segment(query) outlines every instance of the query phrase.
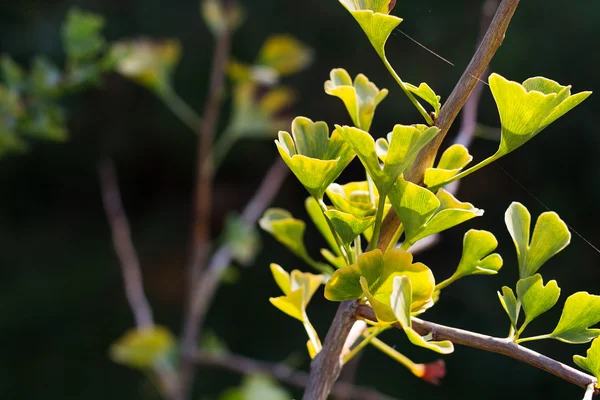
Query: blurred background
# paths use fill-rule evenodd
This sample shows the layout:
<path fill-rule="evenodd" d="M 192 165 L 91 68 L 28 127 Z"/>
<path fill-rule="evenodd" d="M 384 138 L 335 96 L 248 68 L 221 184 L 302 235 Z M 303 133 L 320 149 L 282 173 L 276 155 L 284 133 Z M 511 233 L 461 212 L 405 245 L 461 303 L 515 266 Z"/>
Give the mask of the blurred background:
<path fill-rule="evenodd" d="M 66 143 L 36 141 L 25 154 L 12 154 L 0 159 L 0 393 L 6 399 L 146 399 L 154 396 L 142 374 L 111 362 L 107 353 L 111 343 L 133 325 L 100 196 L 96 163 L 107 155 L 114 157 L 135 243 L 141 258 L 146 289 L 158 322 L 180 333 L 184 298 L 184 267 L 188 252 L 196 138 L 159 100 L 144 88 L 116 74 L 105 75 L 100 88 L 88 90 L 66 100 L 70 138 Z M 504 285 L 514 286 L 517 276 L 516 255 L 504 223 L 504 212 L 512 201 L 521 201 L 535 217 L 548 208 L 558 214 L 581 235 L 573 234 L 572 245 L 544 266 L 544 279 L 557 279 L 563 291 L 559 305 L 571 293 L 582 290 L 600 294 L 600 253 L 590 243 L 600 247 L 597 207 L 600 191 L 597 156 L 600 150 L 596 119 L 600 99 L 595 95 L 547 129 L 531 143 L 463 181 L 457 197 L 487 211 L 484 216 L 445 233 L 440 244 L 417 257 L 443 279 L 451 274 L 460 258 L 462 235 L 471 227 L 495 232 L 506 264 L 497 277 L 469 277 L 447 288 L 439 304 L 427 313 L 428 320 L 498 336 L 507 334 L 508 322 L 495 293 Z M 378 109 L 372 131 L 377 137 L 386 134 L 395 123 L 420 123 L 420 117 L 383 67 L 357 24 L 336 0 L 243 0 L 247 20 L 232 39 L 235 59 L 251 63 L 265 39 L 272 33 L 290 33 L 314 49 L 315 62 L 309 69 L 284 81 L 298 91 L 298 101 L 291 112 L 331 124 L 351 122 L 340 101 L 324 94 L 322 86 L 332 68 L 345 67 L 353 76 L 360 72 L 392 92 Z M 73 5 L 105 16 L 107 23 L 104 33 L 109 41 L 140 36 L 180 39 L 184 56 L 173 77 L 176 90 L 197 111 L 204 104 L 214 40 L 200 16 L 198 0 L 25 0 L 0 2 L 0 53 L 8 53 L 25 68 L 35 54 L 43 54 L 60 64 L 64 58 L 59 31 L 68 9 Z M 573 86 L 575 92 L 598 89 L 597 77 L 600 3 L 583 0 L 534 0 L 522 2 L 491 69 L 517 82 L 538 74 Z M 356 382 L 400 399 L 559 399 L 581 399 L 582 390 L 536 369 L 504 357 L 458 346 L 454 354 L 446 357 L 447 376 L 438 388 L 413 377 L 406 369 L 370 347 L 362 356 Z M 288 269 L 309 269 L 263 232 L 263 249 L 251 267 L 237 268 L 239 279 L 221 286 L 208 317 L 208 327 L 236 353 L 271 361 L 292 360 L 300 368 L 308 368 L 303 327 L 270 305 L 267 298 L 280 294 L 270 275 L 268 264 L 274 261 Z M 398 33 L 390 38 L 387 48 L 389 59 L 406 82 L 427 82 L 445 100 L 471 58 L 479 30 L 482 0 L 415 0 L 398 2 L 394 14 L 405 18 L 400 29 L 455 64 L 453 68 Z M 272 140 L 242 140 L 232 150 L 216 177 L 213 235 L 218 236 L 228 213 L 242 209 L 277 153 Z M 212 399 L 242 379 L 239 375 L 199 368 L 196 399 Z M 307 195 L 299 183 L 290 177 L 273 203 L 306 220 L 303 202 Z M 323 339 L 337 306 L 317 294 L 307 311 Z M 572 354 L 585 354 L 588 345 L 574 346 L 548 341 L 530 344 L 532 348 L 572 365 Z M 387 332 L 383 339 L 418 362 L 434 361 L 438 355 L 410 346 L 398 332 Z M 485 88 L 480 107 L 480 122 L 488 126 L 500 125 L 491 94 Z M 532 334 L 546 333 L 558 320 L 560 305 L 527 329 Z M 495 152 L 497 142 L 477 138 L 470 149 L 477 161 Z M 315 258 L 324 242 L 309 227 L 306 244 Z M 361 179 L 359 163 L 355 161 L 340 181 Z M 226 101 L 221 128 L 225 125 L 231 105 Z"/>

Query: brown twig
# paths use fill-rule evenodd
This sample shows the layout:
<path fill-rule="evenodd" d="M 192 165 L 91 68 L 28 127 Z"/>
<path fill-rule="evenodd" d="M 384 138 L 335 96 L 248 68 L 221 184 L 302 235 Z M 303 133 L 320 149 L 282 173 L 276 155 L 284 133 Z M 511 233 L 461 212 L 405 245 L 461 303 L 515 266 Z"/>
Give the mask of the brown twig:
<path fill-rule="evenodd" d="M 420 152 L 411 170 L 407 175 L 407 180 L 418 184 L 422 182 L 425 170 L 430 167 L 433 163 L 443 140 L 455 119 L 467 100 L 502 43 L 506 32 L 520 0 L 502 0 L 484 37 L 475 54 L 442 109 L 435 125 L 441 129 L 441 133 Z M 394 236 L 401 223 L 395 213 L 389 213 L 383 222 L 377 248 L 385 250 Z"/>
<path fill-rule="evenodd" d="M 421 320 L 417 318 L 412 318 L 412 327 L 423 336 L 431 334 L 434 341 L 448 340 L 455 344 L 461 345 L 504 355 L 528 364 L 554 375 L 566 381 L 586 389 L 591 384 L 595 384 L 598 380 L 593 376 L 589 375 L 534 351 L 519 345 L 508 338 L 498 338 L 449 327 Z M 375 314 L 371 307 L 362 304 L 357 310 L 357 315 L 368 320 L 377 321 Z M 396 328 L 403 329 L 399 324 L 394 324 Z"/>
<path fill-rule="evenodd" d="M 182 341 L 183 354 L 192 354 L 196 347 L 197 329 L 197 321 L 192 310 L 196 293 L 200 286 L 200 277 L 202 268 L 206 261 L 210 247 L 210 233 L 214 172 L 212 158 L 212 146 L 220 114 L 222 95 L 225 83 L 227 65 L 230 52 L 232 31 L 225 27 L 217 36 L 209 86 L 209 91 L 198 133 L 199 134 L 197 152 L 194 215 L 194 220 L 192 233 L 191 258 L 188 268 L 189 295 L 188 309 L 184 323 L 184 331 Z M 194 363 L 184 356 L 181 363 L 181 392 L 184 399 L 188 397 L 193 384 Z M 233 7 L 232 0 L 229 5 Z"/>
<path fill-rule="evenodd" d="M 106 159 L 98 165 L 101 193 L 106 214 L 111 230 L 114 247 L 121 266 L 126 296 L 135 319 L 137 328 L 142 329 L 152 328 L 154 324 L 151 307 L 144 293 L 142 274 L 138 256 L 132 241 L 130 229 L 126 214 L 122 202 L 115 167 L 112 159 Z M 180 400 L 179 381 L 175 372 L 171 369 L 156 367 L 155 372 L 168 399 L 175 400 Z"/>
<path fill-rule="evenodd" d="M 230 265 L 233 256 L 232 251 L 229 245 L 223 244 L 214 254 L 208 266 L 204 272 L 199 285 L 195 291 L 193 300 L 189 311 L 190 315 L 187 319 L 188 323 L 185 327 L 184 333 L 197 337 L 202 330 L 206 315 L 224 271 Z M 289 169 L 279 157 L 272 165 L 264 177 L 259 187 L 252 198 L 247 204 L 241 216 L 242 221 L 250 225 L 254 225 L 258 220 L 264 211 L 273 200 L 288 175 Z M 191 326 L 192 322 L 195 326 Z"/>
<path fill-rule="evenodd" d="M 107 158 L 98 167 L 102 197 L 105 211 L 111 230 L 114 247 L 122 269 L 125 293 L 136 322 L 137 328 L 149 328 L 154 325 L 151 308 L 144 292 L 142 276 L 139 259 L 132 241 L 129 224 L 123 206 L 113 160 Z"/>
<path fill-rule="evenodd" d="M 237 355 L 230 354 L 222 355 L 218 355 L 207 352 L 199 352 L 196 358 L 196 363 L 200 366 L 223 369 L 242 374 L 263 374 L 268 375 L 281 382 L 294 387 L 303 388 L 307 386 L 309 379 L 308 373 L 301 371 L 297 371 L 281 363 L 272 363 L 260 361 Z M 394 400 L 394 398 L 383 394 L 373 389 L 359 386 L 338 381 L 332 389 L 331 393 L 336 396 L 343 395 L 348 399 L 353 400 Z"/>

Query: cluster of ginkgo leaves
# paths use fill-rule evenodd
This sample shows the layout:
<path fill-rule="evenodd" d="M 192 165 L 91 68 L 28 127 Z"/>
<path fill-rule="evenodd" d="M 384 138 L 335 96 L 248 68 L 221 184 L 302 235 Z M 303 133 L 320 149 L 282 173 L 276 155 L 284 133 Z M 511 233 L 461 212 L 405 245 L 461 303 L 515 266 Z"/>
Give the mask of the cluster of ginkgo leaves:
<path fill-rule="evenodd" d="M 434 122 L 441 110 L 441 98 L 425 82 L 417 86 L 403 82 L 386 59 L 385 44 L 390 34 L 402 20 L 389 14 L 394 6 L 394 0 L 339 0 L 360 25 L 390 73 L 424 117 L 426 124 L 395 125 L 384 138 L 375 139 L 369 132 L 376 108 L 389 94 L 360 73 L 354 80 L 344 69 L 334 69 L 325 84 L 325 93 L 342 99 L 354 126 L 335 125 L 331 133 L 327 124 L 299 116 L 292 122 L 291 133 L 281 131 L 275 143 L 282 158 L 311 196 L 306 201 L 306 211 L 330 248 L 320 250 L 325 262 L 314 260 L 304 245 L 305 224 L 283 209 L 268 209 L 260 222 L 260 226 L 321 274 L 316 275 L 295 270 L 289 273 L 277 264 L 270 265 L 273 275 L 284 296 L 269 299 L 274 306 L 303 323 L 309 338 L 307 345 L 311 358 L 319 351 L 320 341 L 307 316 L 306 307 L 321 283 L 325 283 L 324 296 L 331 301 L 358 300 L 371 306 L 377 319 L 353 348 L 360 349 L 369 343 L 398 360 L 407 359 L 375 337 L 393 324 L 399 324 L 411 343 L 444 354 L 452 352 L 454 347 L 450 341 L 434 341 L 417 333 L 411 326 L 411 317 L 423 313 L 439 300 L 441 290 L 457 280 L 468 275 L 494 275 L 504 265 L 501 256 L 493 252 L 498 244 L 493 233 L 470 229 L 464 236 L 462 257 L 453 275 L 437 284 L 432 270 L 422 263 L 412 261 L 411 247 L 418 241 L 483 215 L 483 211 L 454 197 L 443 186 L 462 178 L 520 147 L 588 97 L 590 92 L 571 94 L 571 88 L 542 77 L 531 78 L 521 83 L 510 81 L 495 73 L 489 77 L 489 84 L 500 115 L 501 137 L 499 148 L 494 155 L 466 170 L 472 158 L 465 146 L 455 144 L 444 151 L 437 165 L 426 170 L 422 186 L 405 179 L 420 151 L 441 132 Z M 530 215 L 523 205 L 514 202 L 506 212 L 506 223 L 516 245 L 520 277 L 515 292 L 506 286 L 498 296 L 511 321 L 510 338 L 518 343 L 539 339 L 553 338 L 570 343 L 586 343 L 599 336 L 600 330 L 589 328 L 600 321 L 600 297 L 583 292 L 574 294 L 567 299 L 560 319 L 553 333 L 523 338 L 522 333 L 532 321 L 557 303 L 560 291 L 555 280 L 544 285 L 538 268 L 570 242 L 568 226 L 553 212 L 540 215 L 530 241 Z M 376 249 L 383 219 L 390 212 L 395 212 L 402 224 L 387 249 Z M 366 173 L 363 181 L 341 184 L 334 182 L 356 156 L 362 164 Z M 585 359 L 576 355 L 575 362 L 598 377 L 600 373 L 600 342 L 597 338 Z M 415 369 L 412 362 L 403 361 L 417 376 L 424 377 L 423 371 Z M 522 308 L 526 318 L 519 324 L 519 313 Z M 357 352 L 353 351 L 342 360 L 346 362 Z M 429 113 L 421 101 L 433 109 Z"/>

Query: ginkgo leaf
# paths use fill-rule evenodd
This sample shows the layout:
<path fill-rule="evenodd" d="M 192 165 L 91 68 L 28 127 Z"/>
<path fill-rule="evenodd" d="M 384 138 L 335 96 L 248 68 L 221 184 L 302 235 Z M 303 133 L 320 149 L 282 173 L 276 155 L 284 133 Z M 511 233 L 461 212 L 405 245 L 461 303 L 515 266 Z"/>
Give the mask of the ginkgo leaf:
<path fill-rule="evenodd" d="M 421 83 L 418 87 L 409 83 L 405 83 L 408 90 L 427 102 L 433 107 L 435 117 L 437 117 L 441 108 L 441 97 L 437 95 L 429 85 L 425 83 Z"/>
<path fill-rule="evenodd" d="M 381 57 L 385 57 L 385 43 L 392 32 L 402 21 L 402 19 L 389 14 L 395 5 L 395 0 L 368 0 L 364 1 L 350 0 L 340 0 L 340 3 L 347 9 L 360 25 L 375 49 Z"/>
<path fill-rule="evenodd" d="M 355 216 L 354 215 L 337 210 L 329 209 L 331 210 L 325 211 L 325 215 L 329 218 L 337 233 L 345 244 L 351 243 L 355 238 L 366 230 L 370 226 L 374 224 L 375 220 L 375 216 L 363 218 Z"/>
<path fill-rule="evenodd" d="M 314 58 L 314 51 L 291 35 L 287 34 L 269 36 L 261 48 L 256 64 L 274 69 L 280 77 L 295 74 L 308 66 Z"/>
<path fill-rule="evenodd" d="M 284 161 L 311 195 L 317 199 L 321 199 L 326 189 L 340 174 L 352 160 L 355 155 L 351 148 L 342 138 L 337 129 L 329 137 L 329 130 L 325 122 L 315 122 L 305 117 L 296 117 L 292 123 L 292 134 L 280 130 L 278 138 L 275 142 L 279 152 Z"/>
<path fill-rule="evenodd" d="M 563 86 L 552 80 L 541 77 L 536 77 L 528 79 L 521 84 L 508 80 L 498 74 L 492 73 L 489 78 L 489 85 L 500 115 L 501 125 L 501 137 L 499 147 L 495 154 L 489 157 L 467 170 L 455 175 L 444 182 L 429 187 L 434 191 L 440 187 L 462 178 L 478 170 L 517 149 L 532 139 L 550 124 L 578 105 L 592 94 L 588 91 L 571 95 L 570 86 Z"/>
<path fill-rule="evenodd" d="M 497 292 L 499 299 L 511 322 L 511 324 L 516 330 L 519 314 L 520 309 L 518 305 L 517 300 L 514 293 L 512 289 L 506 286 L 502 287 L 502 293 Z"/>
<path fill-rule="evenodd" d="M 586 292 L 578 292 L 568 297 L 565 303 L 558 325 L 550 335 L 551 337 L 567 343 L 586 343 L 600 335 L 600 329 L 591 329 L 590 327 L 600 322 L 600 296 L 591 295 Z"/>
<path fill-rule="evenodd" d="M 338 68 L 332 70 L 330 74 L 330 80 L 325 82 L 325 92 L 330 95 L 340 98 L 344 103 L 350 115 L 355 126 L 360 129 L 367 131 L 370 129 L 376 108 L 379 104 L 388 94 L 388 89 L 379 90 L 377 86 L 368 79 L 365 75 L 361 74 L 357 75 L 353 83 L 346 70 Z"/>
<path fill-rule="evenodd" d="M 460 202 L 449 193 L 442 189 L 438 191 L 437 195 L 422 187 L 407 181 L 400 177 L 389 193 L 390 200 L 395 211 L 402 222 L 405 230 L 405 248 L 409 247 L 417 241 L 430 235 L 441 232 L 473 218 L 483 215 L 483 210 L 479 210 L 469 203 Z"/>
<path fill-rule="evenodd" d="M 378 202 L 378 194 L 372 197 L 369 191 L 367 180 L 360 182 L 352 182 L 342 185 L 333 183 L 327 188 L 326 193 L 328 197 L 337 209 L 356 216 L 361 217 L 373 216 L 376 212 L 376 206 Z"/>
<path fill-rule="evenodd" d="M 425 171 L 424 182 L 428 187 L 434 187 L 439 185 L 448 180 L 457 174 L 467 165 L 472 161 L 473 157 L 469 154 L 468 150 L 464 145 L 456 144 L 449 147 L 443 154 L 436 168 L 429 168 Z"/>
<path fill-rule="evenodd" d="M 332 274 L 331 268 L 325 264 L 316 261 L 311 258 L 304 244 L 304 235 L 306 227 L 305 223 L 299 219 L 295 219 L 287 210 L 276 208 L 266 209 L 263 217 L 259 220 L 259 224 L 262 229 L 271 234 L 274 238 L 285 246 L 297 256 L 316 269 L 323 273 Z"/>
<path fill-rule="evenodd" d="M 380 195 L 386 195 L 395 182 L 399 175 L 410 167 L 421 149 L 435 137 L 440 132 L 438 127 L 427 127 L 423 125 L 407 126 L 397 124 L 387 136 L 387 140 L 382 138 L 375 142 L 371 135 L 366 132 L 356 128 L 346 126 L 342 127 L 336 126 L 339 133 L 354 150 L 372 179 Z M 383 163 L 383 168 L 380 164 L 380 158 Z"/>
<path fill-rule="evenodd" d="M 327 283 L 325 289 L 325 297 L 332 301 L 340 301 L 358 299 L 364 296 L 364 291 L 360 284 L 361 276 L 365 278 L 370 293 L 381 302 L 389 305 L 390 299 L 393 289 L 393 278 L 397 276 L 406 276 L 411 280 L 412 288 L 412 302 L 411 306 L 412 312 L 418 312 L 432 305 L 431 298 L 436 284 L 431 270 L 422 263 L 412 263 L 412 254 L 399 249 L 391 249 L 384 254 L 379 250 L 367 252 L 360 255 L 357 263 L 340 269 L 335 272 Z"/>
<path fill-rule="evenodd" d="M 586 351 L 586 357 L 575 355 L 572 360 L 581 368 L 589 372 L 594 375 L 598 379 L 600 379 L 600 339 L 597 338 L 592 341 L 591 347 Z"/>
<path fill-rule="evenodd" d="M 168 356 L 176 348 L 176 340 L 172 333 L 166 328 L 161 326 L 156 326 L 148 328 L 133 329 L 128 331 L 124 334 L 115 342 L 110 346 L 110 355 L 113 361 L 133 368 L 142 369 L 148 369 L 152 367 Z"/>
<path fill-rule="evenodd" d="M 503 263 L 501 256 L 497 253 L 489 254 L 498 247 L 498 243 L 494 235 L 490 232 L 479 230 L 470 230 L 464 235 L 463 244 L 463 251 L 462 256 L 456 271 L 450 278 L 437 285 L 437 289 L 442 289 L 457 280 L 465 276 L 472 275 L 492 275 L 497 274 Z"/>
<path fill-rule="evenodd" d="M 281 311 L 294 318 L 302 322 L 306 322 L 307 318 L 305 311 L 304 302 L 304 296 L 305 288 L 301 287 L 296 290 L 291 292 L 285 296 L 275 297 L 277 298 L 271 297 L 269 300 L 273 305 Z"/>
<path fill-rule="evenodd" d="M 401 325 L 409 340 L 414 344 L 442 354 L 448 354 L 453 352 L 453 344 L 449 341 L 428 341 L 412 329 L 411 314 L 412 294 L 412 287 L 410 279 L 404 276 L 396 276 L 393 281 L 393 291 L 390 297 L 391 309 L 396 319 Z"/>
<path fill-rule="evenodd" d="M 529 241 L 531 217 L 526 207 L 519 203 L 515 202 L 507 209 L 505 216 L 505 222 L 513 240 L 517 251 L 519 267 L 520 278 L 523 279 L 535 274 L 544 263 L 563 249 L 570 243 L 571 235 L 567 226 L 555 212 L 548 212 L 541 214 L 536 223 L 531 241 Z"/>
<path fill-rule="evenodd" d="M 518 298 L 523 308 L 525 315 L 525 320 L 520 330 L 521 331 L 533 320 L 553 307 L 560 297 L 560 289 L 555 280 L 550 281 L 544 286 L 542 277 L 539 273 L 528 278 L 522 279 L 517 282 L 516 290 Z"/>

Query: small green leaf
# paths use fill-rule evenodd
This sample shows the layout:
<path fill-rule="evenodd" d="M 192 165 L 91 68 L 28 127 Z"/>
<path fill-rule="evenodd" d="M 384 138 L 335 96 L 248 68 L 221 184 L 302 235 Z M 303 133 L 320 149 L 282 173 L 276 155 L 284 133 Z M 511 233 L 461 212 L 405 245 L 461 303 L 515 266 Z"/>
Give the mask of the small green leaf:
<path fill-rule="evenodd" d="M 364 295 L 369 302 L 376 316 L 379 323 L 384 324 L 390 324 L 395 323 L 397 319 L 389 303 L 386 303 L 385 300 L 381 301 L 370 292 L 369 286 L 367 281 L 364 277 L 360 277 L 359 281 Z"/>
<path fill-rule="evenodd" d="M 375 84 L 369 81 L 365 75 L 361 74 L 357 75 L 353 83 L 346 70 L 340 68 L 331 70 L 330 80 L 325 82 L 325 92 L 330 95 L 340 98 L 344 103 L 356 127 L 369 132 L 376 108 L 379 104 L 388 94 L 388 89 L 379 90 Z"/>
<path fill-rule="evenodd" d="M 356 128 L 346 126 L 337 128 L 340 134 L 353 148 L 372 179 L 379 192 L 382 196 L 387 194 L 400 174 L 411 167 L 420 150 L 440 132 L 438 127 L 427 127 L 423 125 L 408 126 L 396 125 L 393 130 L 387 135 L 387 139 L 379 138 L 376 143 L 369 133 Z M 383 167 L 380 166 L 379 158 L 383 161 Z"/>
<path fill-rule="evenodd" d="M 390 298 L 391 306 L 395 317 L 399 322 L 411 343 L 442 354 L 447 354 L 452 353 L 454 349 L 451 341 L 428 341 L 412 329 L 411 316 L 412 292 L 411 281 L 405 276 L 395 276 L 393 283 L 393 291 Z"/>
<path fill-rule="evenodd" d="M 355 156 L 350 146 L 346 144 L 336 129 L 329 138 L 329 130 L 325 122 L 314 122 L 307 118 L 299 117 L 292 122 L 292 135 L 284 131 L 279 131 L 279 139 L 275 141 L 279 152 L 284 161 L 312 196 L 321 200 L 326 189 L 341 173 Z"/>
<path fill-rule="evenodd" d="M 498 247 L 498 243 L 494 235 L 490 232 L 479 230 L 470 230 L 464 235 L 463 244 L 463 251 L 462 256 L 456 271 L 451 277 L 437 286 L 438 289 L 442 289 L 451 283 L 463 277 L 470 275 L 492 275 L 497 274 L 503 263 L 501 256 L 497 253 L 489 254 Z"/>
<path fill-rule="evenodd" d="M 434 114 L 437 119 L 441 106 L 441 97 L 437 95 L 429 85 L 425 83 L 421 83 L 418 87 L 409 83 L 405 83 L 407 89 L 431 105 L 434 109 Z"/>
<path fill-rule="evenodd" d="M 258 221 L 261 228 L 271 234 L 277 240 L 284 245 L 295 254 L 301 258 L 308 257 L 308 253 L 304 245 L 304 234 L 306 226 L 304 222 L 293 217 L 289 212 L 283 209 L 272 208 L 265 211 L 263 217 Z"/>
<path fill-rule="evenodd" d="M 364 1 L 348 0 L 340 0 L 340 3 L 349 11 L 359 24 L 365 33 L 375 49 L 380 56 L 384 57 L 385 51 L 384 49 L 386 41 L 396 27 L 402 22 L 401 18 L 389 15 L 395 4 L 395 0 L 368 0 Z"/>
<path fill-rule="evenodd" d="M 103 17 L 92 13 L 82 11 L 76 8 L 69 10 L 66 21 L 62 27 L 62 34 L 63 44 L 70 62 L 77 64 L 91 61 L 103 51 L 106 45 L 105 41 L 100 33 L 103 28 L 105 23 Z"/>
<path fill-rule="evenodd" d="M 502 294 L 499 292 L 497 293 L 500 301 L 510 320 L 512 325 L 516 330 L 519 314 L 520 309 L 518 305 L 517 300 L 514 293 L 512 289 L 506 286 L 502 287 Z"/>
<path fill-rule="evenodd" d="M 400 177 L 390 192 L 389 197 L 395 211 L 402 222 L 405 229 L 405 240 L 406 246 L 412 245 L 417 241 L 430 235 L 441 232 L 473 218 L 483 215 L 483 210 L 476 209 L 472 204 L 460 202 L 449 193 L 442 189 L 435 195 L 425 188 L 407 181 Z"/>
<path fill-rule="evenodd" d="M 315 275 L 308 273 L 303 273 L 298 270 L 294 270 L 290 275 L 277 264 L 271 264 L 271 271 L 276 282 L 285 295 L 275 298 L 270 298 L 270 302 L 277 308 L 283 312 L 305 323 L 309 323 L 306 314 L 306 307 L 314 294 L 324 280 L 324 275 Z"/>
<path fill-rule="evenodd" d="M 150 368 L 166 358 L 174 351 L 176 345 L 176 341 L 173 335 L 166 327 L 156 326 L 151 328 L 133 329 L 128 331 L 110 346 L 110 356 L 113 361 L 130 367 L 144 370 Z"/>
<path fill-rule="evenodd" d="M 448 180 L 457 174 L 467 165 L 471 162 L 473 158 L 469 153 L 467 147 L 457 144 L 449 147 L 443 154 L 436 168 L 429 168 L 425 171 L 424 182 L 428 187 L 434 187 L 439 185 Z"/>
<path fill-rule="evenodd" d="M 339 269 L 335 272 L 327 283 L 325 289 L 325 297 L 332 301 L 341 301 L 362 298 L 365 294 L 360 282 L 362 277 L 366 280 L 370 294 L 379 301 L 389 306 L 392 292 L 393 278 L 397 276 L 407 276 L 411 281 L 413 290 L 411 308 L 413 312 L 420 312 L 432 305 L 431 299 L 435 285 L 435 281 L 431 270 L 422 263 L 412 263 L 412 254 L 399 249 L 392 249 L 384 254 L 379 250 L 367 252 L 360 255 L 356 264 Z"/>
<path fill-rule="evenodd" d="M 590 329 L 590 327 L 600 322 L 600 296 L 591 295 L 586 292 L 578 292 L 568 297 L 566 301 L 558 324 L 550 336 L 558 340 L 569 343 L 586 343 L 600 335 L 600 329 Z"/>
<path fill-rule="evenodd" d="M 226 31 L 233 32 L 240 26 L 243 21 L 243 13 L 241 7 L 237 4 L 228 4 L 226 5 L 216 0 L 206 0 L 201 2 L 201 9 L 203 17 L 211 32 L 216 36 L 218 36 Z"/>
<path fill-rule="evenodd" d="M 533 320 L 553 307 L 560 297 L 560 289 L 555 280 L 550 281 L 544 287 L 542 277 L 539 273 L 528 278 L 522 279 L 517 282 L 516 290 L 518 298 L 523 308 L 525 315 L 525 319 L 521 331 Z"/>
<path fill-rule="evenodd" d="M 312 49 L 289 34 L 271 35 L 266 41 L 261 49 L 256 63 L 257 65 L 275 70 L 279 76 L 286 76 L 294 74 L 308 67 L 312 62 L 314 58 Z"/>
<path fill-rule="evenodd" d="M 251 264 L 260 248 L 261 245 L 260 236 L 254 224 L 249 224 L 236 215 L 231 215 L 226 219 L 224 237 L 232 253 L 234 260 L 243 265 L 247 265 Z"/>
<path fill-rule="evenodd" d="M 598 379 L 600 379 L 600 339 L 596 337 L 593 341 L 590 348 L 586 351 L 586 357 L 575 355 L 573 358 L 574 362 L 581 368 L 589 372 L 594 375 Z"/>
<path fill-rule="evenodd" d="M 334 227 L 336 232 L 338 233 L 344 244 L 350 244 L 356 237 L 362 233 L 375 222 L 375 216 L 363 218 L 355 216 L 354 215 L 337 210 L 330 209 L 324 213 L 330 220 Z"/>
<path fill-rule="evenodd" d="M 520 277 L 522 279 L 529 277 L 536 273 L 542 265 L 552 257 L 562 250 L 570 243 L 571 235 L 567 226 L 555 212 L 548 212 L 541 214 L 536 223 L 531 241 L 529 243 L 530 227 L 530 223 L 531 217 L 526 207 L 519 203 L 515 202 L 507 209 L 505 216 L 505 221 L 508 229 L 515 244 L 518 258 Z"/>
<path fill-rule="evenodd" d="M 241 386 L 236 388 L 229 388 L 219 396 L 218 400 L 291 400 L 293 398 L 287 391 L 271 378 L 267 376 L 257 375 L 249 375 L 245 376 Z"/>

